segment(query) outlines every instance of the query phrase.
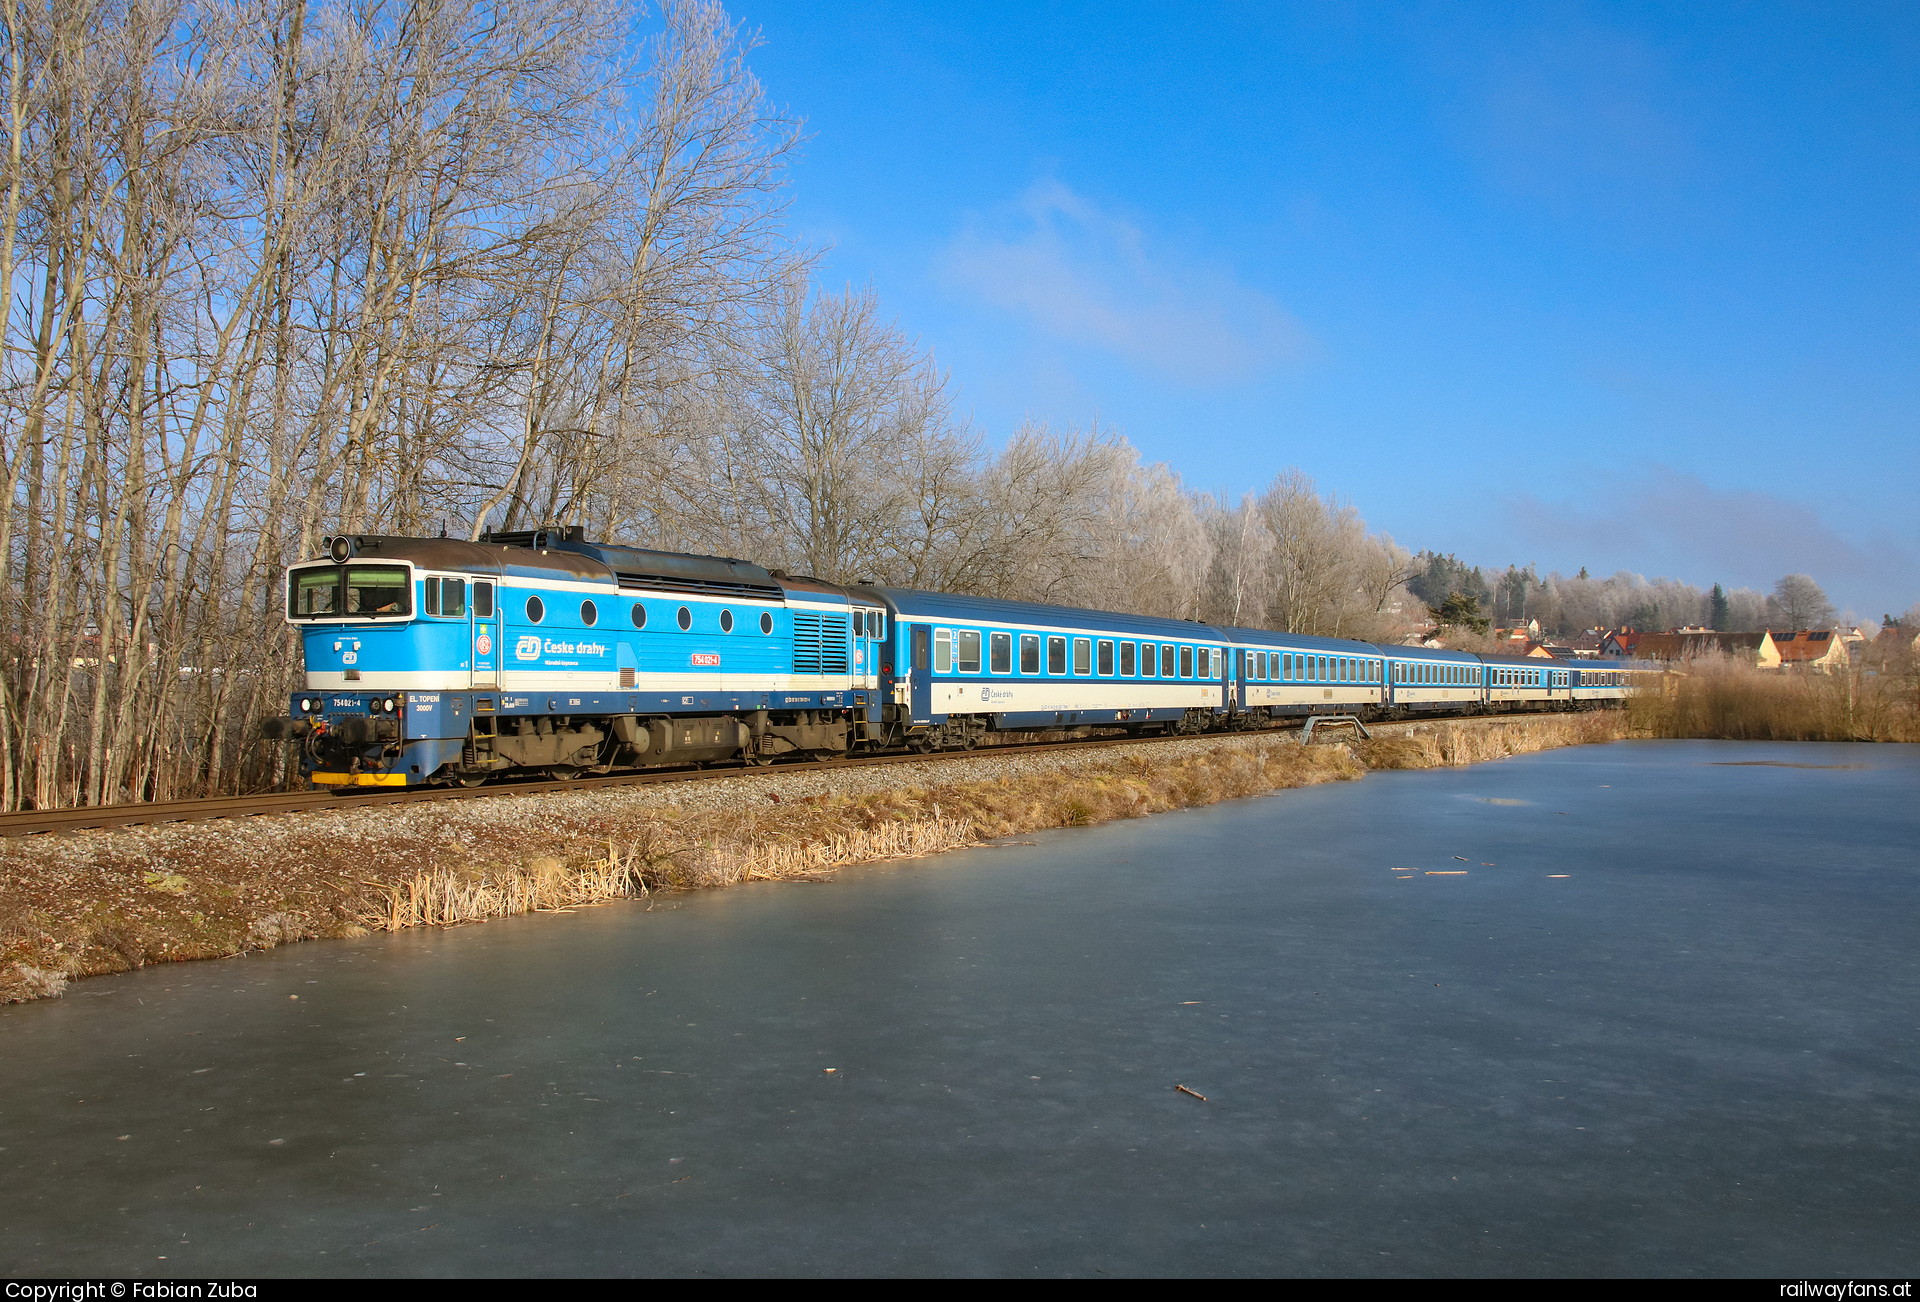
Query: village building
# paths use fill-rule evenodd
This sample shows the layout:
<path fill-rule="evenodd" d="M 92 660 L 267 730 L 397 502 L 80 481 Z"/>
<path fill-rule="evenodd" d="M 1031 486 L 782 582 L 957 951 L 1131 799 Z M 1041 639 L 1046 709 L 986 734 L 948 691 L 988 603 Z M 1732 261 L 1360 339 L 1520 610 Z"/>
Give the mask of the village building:
<path fill-rule="evenodd" d="M 1706 657 L 1723 656 L 1763 668 L 1779 668 L 1782 663 L 1782 655 L 1769 631 L 1764 630 L 1757 632 L 1705 632 L 1636 634 L 1633 646 L 1635 658 L 1672 664 L 1682 664 Z"/>
<path fill-rule="evenodd" d="M 1783 667 L 1826 673 L 1850 667 L 1851 653 L 1848 641 L 1840 630 L 1803 630 L 1773 634 Z"/>
<path fill-rule="evenodd" d="M 1646 635 L 1629 627 L 1606 632 L 1602 638 L 1598 654 L 1601 658 L 1616 659 L 1636 658 L 1638 644 Z"/>

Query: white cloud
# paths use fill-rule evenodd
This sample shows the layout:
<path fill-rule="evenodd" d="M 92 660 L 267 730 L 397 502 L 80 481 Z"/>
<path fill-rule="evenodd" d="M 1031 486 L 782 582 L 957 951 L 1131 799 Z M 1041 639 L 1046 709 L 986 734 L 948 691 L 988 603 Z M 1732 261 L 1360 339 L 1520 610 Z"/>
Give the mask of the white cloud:
<path fill-rule="evenodd" d="M 1760 491 L 1714 489 L 1697 475 L 1655 463 L 1628 475 L 1600 479 L 1585 502 L 1549 503 L 1527 492 L 1505 498 L 1501 518 L 1522 544 L 1565 556 L 1580 555 L 1599 573 L 1619 564 L 1686 577 L 1703 584 L 1715 581 L 1767 589 L 1784 573 L 1808 573 L 1824 584 L 1837 603 L 1872 612 L 1904 609 L 1920 588 L 1920 575 L 1910 550 L 1881 531 L 1854 542 L 1805 504 Z"/>
<path fill-rule="evenodd" d="M 989 220 L 972 222 L 940 255 L 936 270 L 950 286 L 976 299 L 1025 316 L 1051 336 L 1105 350 L 1181 383 L 1218 387 L 1252 380 L 1302 351 L 1305 337 L 1299 326 L 1273 299 L 1219 271 L 1196 267 L 1150 248 L 1139 227 L 1094 205 L 1057 181 L 1043 180 Z"/>

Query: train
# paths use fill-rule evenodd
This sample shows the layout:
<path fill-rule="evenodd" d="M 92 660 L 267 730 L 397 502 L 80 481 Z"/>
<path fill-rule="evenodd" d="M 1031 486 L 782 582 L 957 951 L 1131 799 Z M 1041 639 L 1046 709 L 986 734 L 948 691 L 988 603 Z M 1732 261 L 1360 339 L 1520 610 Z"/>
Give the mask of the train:
<path fill-rule="evenodd" d="M 1052 735 L 1200 734 L 1270 726 L 1286 719 L 1330 714 L 1372 721 L 1424 716 L 1618 707 L 1651 670 L 1624 663 L 1567 662 L 1355 641 L 859 583 L 836 584 L 732 559 L 593 542 L 576 526 L 485 534 L 479 541 L 365 534 L 326 537 L 322 556 L 287 567 L 285 618 L 303 640 L 306 686 L 290 695 L 288 715 L 265 720 L 260 737 L 298 745 L 301 769 L 317 788 L 470 786 L 517 775 L 562 779 L 663 766 L 754 765 L 882 752 L 967 750 Z"/>

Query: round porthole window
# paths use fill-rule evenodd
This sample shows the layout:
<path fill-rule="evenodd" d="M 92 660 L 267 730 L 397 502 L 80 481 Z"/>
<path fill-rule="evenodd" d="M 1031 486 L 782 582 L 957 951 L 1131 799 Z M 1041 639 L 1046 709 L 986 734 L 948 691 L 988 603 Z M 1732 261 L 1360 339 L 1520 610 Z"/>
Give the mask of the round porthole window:
<path fill-rule="evenodd" d="M 759 624 L 762 633 L 770 635 L 773 631 L 774 621 L 770 612 L 763 612 L 760 617 Z"/>
<path fill-rule="evenodd" d="M 720 628 L 723 633 L 730 633 L 734 626 L 734 618 L 730 610 L 722 610 L 719 619 Z"/>
<path fill-rule="evenodd" d="M 580 615 L 583 624 L 590 627 L 597 623 L 597 609 L 595 603 L 590 600 L 583 600 L 580 609 Z"/>
<path fill-rule="evenodd" d="M 526 603 L 526 614 L 528 622 L 534 624 L 539 624 L 544 619 L 544 604 L 538 596 L 530 596 Z"/>
<path fill-rule="evenodd" d="M 632 624 L 636 628 L 644 628 L 647 621 L 647 614 L 644 606 L 636 603 L 633 607 L 631 613 Z"/>
<path fill-rule="evenodd" d="M 679 628 L 684 631 L 690 629 L 692 621 L 689 607 L 681 606 L 678 611 L 677 620 Z"/>

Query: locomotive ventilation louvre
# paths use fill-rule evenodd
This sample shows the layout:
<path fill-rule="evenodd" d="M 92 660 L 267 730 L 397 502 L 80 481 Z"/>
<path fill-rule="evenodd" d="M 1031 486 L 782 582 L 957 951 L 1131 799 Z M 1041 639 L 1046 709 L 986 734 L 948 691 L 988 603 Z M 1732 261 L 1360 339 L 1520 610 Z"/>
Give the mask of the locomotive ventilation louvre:
<path fill-rule="evenodd" d="M 828 616 L 796 611 L 793 617 L 793 655 L 792 672 L 796 674 L 844 674 L 848 672 L 847 643 L 849 624 L 847 616 Z"/>
<path fill-rule="evenodd" d="M 697 577 L 615 571 L 619 587 L 699 595 L 734 596 L 760 600 L 780 600 L 785 592 L 779 587 L 740 580 L 729 580 Z"/>

